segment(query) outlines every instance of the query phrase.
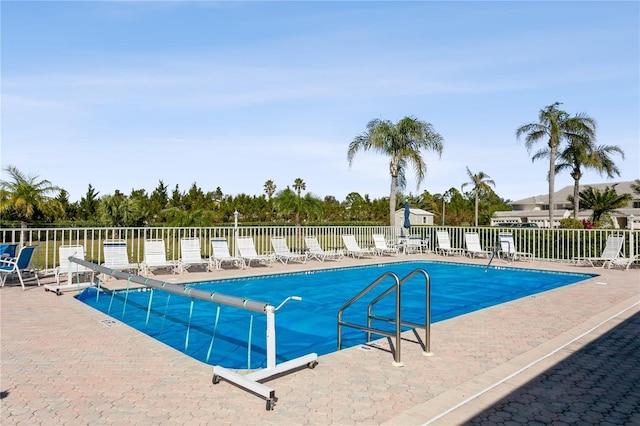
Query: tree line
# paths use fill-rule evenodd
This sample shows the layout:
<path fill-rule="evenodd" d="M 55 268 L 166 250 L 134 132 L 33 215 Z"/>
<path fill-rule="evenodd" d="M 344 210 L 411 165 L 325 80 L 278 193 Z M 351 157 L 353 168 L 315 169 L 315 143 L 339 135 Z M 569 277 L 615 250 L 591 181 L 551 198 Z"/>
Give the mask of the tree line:
<path fill-rule="evenodd" d="M 133 189 L 128 193 L 117 190 L 112 194 L 102 194 L 89 183 L 86 193 L 76 202 L 70 202 L 67 191 L 36 175 L 28 175 L 9 165 L 6 169 L 10 179 L 1 182 L 0 217 L 5 224 L 12 221 L 33 225 L 88 226 L 209 226 L 233 223 L 235 211 L 239 213 L 239 220 L 243 223 L 314 224 L 356 223 L 371 224 L 385 224 L 389 222 L 389 199 L 385 197 L 374 199 L 356 192 L 350 193 L 341 201 L 330 195 L 321 198 L 306 190 L 306 183 L 300 177 L 289 187 L 279 190 L 273 180 L 267 180 L 264 185 L 264 194 L 256 195 L 240 194 L 234 195 L 224 194 L 220 187 L 207 193 L 194 182 L 188 190 L 182 191 L 177 184 L 171 189 L 161 179 L 153 191 L 149 193 L 143 189 Z M 476 198 L 480 207 L 479 224 L 488 224 L 494 211 L 511 209 L 489 186 L 479 191 L 464 192 L 453 187 L 443 194 L 431 194 L 427 190 L 417 195 L 400 193 L 396 194 L 397 208 L 402 208 L 406 199 L 414 207 L 433 212 L 438 223 L 442 223 L 443 206 L 446 214 L 444 223 L 448 225 L 461 225 L 473 223 Z"/>

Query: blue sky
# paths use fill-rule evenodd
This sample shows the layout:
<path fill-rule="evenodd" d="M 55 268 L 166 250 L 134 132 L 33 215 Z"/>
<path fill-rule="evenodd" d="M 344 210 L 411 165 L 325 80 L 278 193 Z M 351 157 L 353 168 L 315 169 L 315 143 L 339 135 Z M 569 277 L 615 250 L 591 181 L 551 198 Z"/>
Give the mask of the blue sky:
<path fill-rule="evenodd" d="M 90 183 L 102 195 L 142 188 L 151 193 L 160 180 L 185 192 L 194 182 L 206 192 L 220 187 L 225 194 L 264 194 L 263 184 L 271 178 L 280 190 L 302 177 L 311 193 L 343 200 L 350 191 L 377 198 L 389 195 L 388 158 L 372 153 L 359 153 L 349 168 L 346 155 L 349 142 L 364 131 L 371 118 L 396 121 L 408 115 L 430 123 L 445 138 L 442 158 L 427 152 L 428 174 L 419 188 L 409 172 L 406 193 L 439 193 L 467 182 L 466 168 L 487 173 L 495 182 L 498 195 L 512 200 L 547 193 L 547 162 L 532 163 L 522 141 L 516 140 L 515 129 L 537 119 L 539 110 L 557 101 L 571 114 L 584 112 L 598 121 L 598 143 L 622 146 L 627 158 L 615 160 L 623 174 L 616 181 L 640 178 L 640 2 L 309 2 L 23 1 L 1 1 L 1 151 L 2 179 L 8 179 L 3 169 L 10 164 L 68 190 L 72 201 L 80 200 Z M 573 183 L 565 172 L 556 177 L 556 190 Z M 588 171 L 581 183 L 595 183 L 607 180 Z"/>

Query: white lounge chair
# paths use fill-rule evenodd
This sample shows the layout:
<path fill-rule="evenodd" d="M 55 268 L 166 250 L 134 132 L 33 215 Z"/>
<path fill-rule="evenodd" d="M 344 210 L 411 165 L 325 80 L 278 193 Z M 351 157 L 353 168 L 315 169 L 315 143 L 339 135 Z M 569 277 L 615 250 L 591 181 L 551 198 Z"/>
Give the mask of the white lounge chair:
<path fill-rule="evenodd" d="M 387 254 L 392 255 L 397 255 L 399 251 L 398 246 L 389 246 L 383 234 L 373 234 L 374 247 L 377 254 L 382 256 Z"/>
<path fill-rule="evenodd" d="M 618 257 L 611 260 L 606 261 L 605 264 L 607 264 L 608 268 L 619 267 L 625 270 L 628 270 L 634 262 L 640 262 L 640 254 L 628 258 L 626 257 Z"/>
<path fill-rule="evenodd" d="M 245 268 L 245 264 L 244 260 L 240 257 L 236 257 L 231 255 L 227 240 L 226 238 L 211 238 L 212 254 L 210 258 L 210 264 L 218 270 L 222 269 L 222 265 L 225 263 L 230 263 L 235 266 L 238 266 L 243 269 Z"/>
<path fill-rule="evenodd" d="M 523 252 L 517 251 L 515 244 L 513 235 L 510 233 L 499 233 L 500 249 L 500 256 L 503 256 L 511 260 L 517 260 L 522 259 L 529 260 L 533 260 L 533 253 Z"/>
<path fill-rule="evenodd" d="M 146 276 L 158 269 L 165 269 L 170 270 L 175 274 L 176 262 L 172 260 L 167 260 L 166 253 L 165 243 L 163 239 L 152 239 L 150 240 L 145 240 L 144 245 L 144 260 L 141 265 L 142 274 Z"/>
<path fill-rule="evenodd" d="M 464 255 L 464 249 L 460 248 L 455 248 L 451 247 L 451 242 L 447 231 L 436 231 L 436 234 L 438 246 L 435 250 L 435 252 L 444 255 Z"/>
<path fill-rule="evenodd" d="M 259 255 L 256 250 L 254 242 L 252 237 L 238 237 L 237 240 L 238 250 L 240 257 L 242 257 L 247 267 L 251 267 L 251 262 L 255 262 L 259 264 L 263 264 L 266 266 L 271 266 L 275 256 L 269 255 Z"/>
<path fill-rule="evenodd" d="M 18 278 L 23 290 L 25 290 L 25 286 L 24 282 L 28 279 L 22 274 L 31 273 L 34 275 L 30 279 L 35 279 L 39 287 L 40 285 L 38 272 L 32 265 L 33 252 L 38 246 L 34 245 L 32 246 L 25 246 L 21 248 L 16 258 L 14 259 L 0 259 L 0 287 L 3 287 L 8 277 L 15 274 Z"/>
<path fill-rule="evenodd" d="M 101 265 L 114 270 L 127 271 L 138 273 L 140 265 L 129 262 L 127 250 L 127 243 L 123 240 L 105 240 L 103 243 L 104 263 Z"/>
<path fill-rule="evenodd" d="M 306 263 L 307 259 L 307 255 L 305 254 L 295 253 L 291 252 L 286 241 L 285 237 L 271 237 L 271 243 L 274 250 L 275 260 L 278 260 L 284 264 L 287 264 L 289 261 L 296 262 Z"/>
<path fill-rule="evenodd" d="M 468 232 L 464 234 L 466 249 L 466 253 L 470 258 L 479 257 L 484 257 L 488 258 L 492 253 L 491 251 L 483 250 L 481 246 L 479 234 L 474 232 Z"/>
<path fill-rule="evenodd" d="M 342 235 L 343 241 L 346 249 L 345 250 L 346 255 L 349 255 L 353 257 L 364 257 L 374 255 L 377 253 L 374 249 L 366 248 L 361 248 L 357 242 L 354 235 L 349 234 L 347 235 Z"/>
<path fill-rule="evenodd" d="M 178 262 L 178 269 L 180 273 L 185 273 L 191 266 L 200 266 L 207 270 L 210 264 L 209 260 L 201 256 L 201 244 L 199 238 L 183 238 L 180 240 L 181 252 L 181 257 Z"/>
<path fill-rule="evenodd" d="M 59 259 L 60 265 L 55 268 L 54 272 L 56 280 L 56 284 L 48 284 L 44 285 L 45 291 L 52 291 L 59 295 L 66 290 L 81 290 L 95 285 L 94 281 L 95 277 L 95 271 L 82 265 L 68 261 L 69 257 L 73 257 L 84 261 L 85 257 L 84 246 L 80 245 L 63 245 L 59 247 Z M 90 281 L 80 281 L 80 275 L 91 275 Z M 60 277 L 67 274 L 67 284 L 61 284 Z M 76 283 L 73 285 L 73 277 L 76 276 Z"/>
<path fill-rule="evenodd" d="M 625 237 L 623 236 L 610 235 L 607 238 L 604 249 L 601 255 L 596 257 L 578 257 L 574 259 L 576 263 L 583 263 L 591 265 L 592 267 L 596 267 L 596 263 L 602 262 L 602 268 L 609 262 L 619 257 L 620 253 L 625 241 Z"/>
<path fill-rule="evenodd" d="M 307 253 L 309 258 L 314 258 L 322 262 L 327 259 L 332 260 L 340 261 L 344 256 L 342 251 L 334 250 L 327 251 L 322 248 L 317 239 L 317 237 L 305 237 L 305 243 L 308 249 Z"/>

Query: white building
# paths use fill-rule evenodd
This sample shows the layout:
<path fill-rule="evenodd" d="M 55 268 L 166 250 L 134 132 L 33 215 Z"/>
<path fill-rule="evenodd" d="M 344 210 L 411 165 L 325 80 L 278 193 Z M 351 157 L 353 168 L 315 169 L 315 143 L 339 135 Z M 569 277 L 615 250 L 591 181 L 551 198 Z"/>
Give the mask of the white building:
<path fill-rule="evenodd" d="M 534 196 L 511 202 L 514 211 L 496 211 L 491 219 L 491 225 L 495 226 L 501 223 L 515 223 L 528 222 L 535 223 L 541 228 L 549 228 L 549 215 L 548 194 Z M 632 181 L 614 183 L 584 184 L 580 186 L 580 192 L 589 187 L 603 191 L 606 187 L 615 188 L 617 194 L 621 195 L 626 193 L 632 195 L 632 199 L 627 206 L 615 210 L 610 214 L 614 228 L 629 228 L 633 215 L 634 229 L 640 229 L 640 197 L 634 193 L 631 187 Z M 554 227 L 558 227 L 560 220 L 564 218 L 573 217 L 573 205 L 567 200 L 568 196 L 573 195 L 573 184 L 554 193 Z M 578 220 L 589 220 L 592 215 L 592 210 L 583 210 L 578 212 Z"/>
<path fill-rule="evenodd" d="M 417 208 L 409 208 L 410 213 L 409 218 L 411 226 L 420 225 L 434 225 L 434 214 L 425 210 Z M 395 211 L 395 223 L 397 227 L 402 227 L 404 220 L 404 208 Z"/>

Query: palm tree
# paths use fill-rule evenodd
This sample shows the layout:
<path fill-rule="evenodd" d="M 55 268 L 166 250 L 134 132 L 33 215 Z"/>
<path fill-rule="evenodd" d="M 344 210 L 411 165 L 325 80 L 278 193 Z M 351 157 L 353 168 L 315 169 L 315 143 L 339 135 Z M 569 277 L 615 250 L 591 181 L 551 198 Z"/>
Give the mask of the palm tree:
<path fill-rule="evenodd" d="M 611 212 L 618 208 L 624 207 L 633 197 L 629 194 L 618 195 L 614 188 L 606 187 L 603 191 L 589 186 L 584 190 L 579 192 L 579 203 L 580 209 L 589 209 L 593 210 L 592 221 L 595 224 L 599 222 L 602 216 Z M 573 200 L 571 196 L 569 198 L 572 202 Z"/>
<path fill-rule="evenodd" d="M 272 180 L 267 180 L 264 185 L 264 190 L 267 195 L 268 202 L 269 201 L 271 200 L 273 195 L 276 191 L 276 186 Z"/>
<path fill-rule="evenodd" d="M 321 215 L 323 205 L 321 200 L 312 194 L 309 193 L 302 197 L 288 187 L 287 188 L 279 192 L 274 199 L 276 209 L 281 213 L 286 214 L 295 213 L 295 221 L 296 226 L 300 226 L 301 222 L 301 213 L 305 213 L 308 218 L 314 216 L 318 219 Z"/>
<path fill-rule="evenodd" d="M 558 108 L 561 103 L 557 102 L 539 111 L 538 123 L 531 123 L 520 126 L 516 131 L 516 137 L 525 136 L 525 146 L 529 153 L 535 143 L 541 140 L 547 140 L 549 164 L 548 180 L 549 184 L 549 226 L 553 227 L 554 193 L 555 169 L 557 152 L 563 140 L 594 140 L 596 124 L 594 119 L 580 113 L 573 117 Z M 532 161 L 545 157 L 544 148 L 532 156 Z"/>
<path fill-rule="evenodd" d="M 361 150 L 366 151 L 371 150 L 390 157 L 389 170 L 391 177 L 389 208 L 389 218 L 391 227 L 395 226 L 396 195 L 397 191 L 403 189 L 405 185 L 405 170 L 411 162 L 417 178 L 418 189 L 427 171 L 427 165 L 422 156 L 421 149 L 431 150 L 441 155 L 443 148 L 443 139 L 441 135 L 434 131 L 431 124 L 409 116 L 402 119 L 395 125 L 390 121 L 375 119 L 370 121 L 367 125 L 367 131 L 353 139 L 349 146 L 347 155 L 350 167 L 356 153 Z"/>
<path fill-rule="evenodd" d="M 188 211 L 173 207 L 169 207 L 161 211 L 160 215 L 167 220 L 167 225 L 177 227 L 202 227 L 211 226 L 212 222 L 209 218 L 210 213 L 201 208 Z"/>
<path fill-rule="evenodd" d="M 12 180 L 4 181 L 0 181 L 0 212 L 11 210 L 15 213 L 20 220 L 22 228 L 26 228 L 28 222 L 32 220 L 38 211 L 53 216 L 62 212 L 62 207 L 55 199 L 61 190 L 59 187 L 52 185 L 50 181 L 46 180 L 38 180 L 40 176 L 34 175 L 26 175 L 13 166 L 8 166 L 4 169 L 9 175 Z"/>
<path fill-rule="evenodd" d="M 302 205 L 301 204 L 302 199 L 301 195 L 301 191 L 306 190 L 306 183 L 300 178 L 296 178 L 293 185 L 297 195 L 296 221 L 296 226 L 300 226 L 300 213 Z"/>
<path fill-rule="evenodd" d="M 495 182 L 491 180 L 489 176 L 482 171 L 476 174 L 471 173 L 467 165 L 466 170 L 468 175 L 471 180 L 470 182 L 465 183 L 461 186 L 461 190 L 464 191 L 464 188 L 469 185 L 472 185 L 472 193 L 474 194 L 475 202 L 475 226 L 478 227 L 478 212 L 479 198 L 480 194 L 488 193 L 491 189 L 490 186 L 495 186 Z"/>
<path fill-rule="evenodd" d="M 616 175 L 620 176 L 620 171 L 613 161 L 611 155 L 617 153 L 624 159 L 624 152 L 619 146 L 607 145 L 602 145 L 596 146 L 593 138 L 585 136 L 581 138 L 573 138 L 566 147 L 565 149 L 558 153 L 555 169 L 555 174 L 565 170 L 570 170 L 570 175 L 574 179 L 573 202 L 573 210 L 574 218 L 577 219 L 579 208 L 579 194 L 580 180 L 583 175 L 583 168 L 596 170 L 600 175 L 606 174 L 608 178 L 612 178 Z M 534 159 L 549 157 L 549 149 L 542 149 L 534 155 Z"/>
<path fill-rule="evenodd" d="M 301 196 L 301 192 L 304 190 L 306 190 L 306 183 L 300 178 L 296 178 L 293 185 L 294 189 L 295 189 L 298 196 L 299 197 Z"/>
<path fill-rule="evenodd" d="M 128 197 L 117 189 L 113 195 L 107 195 L 101 198 L 98 207 L 97 213 L 101 222 L 110 226 L 118 227 L 125 226 L 133 226 L 140 225 L 143 220 L 144 215 L 140 210 L 139 202 L 136 198 Z"/>

